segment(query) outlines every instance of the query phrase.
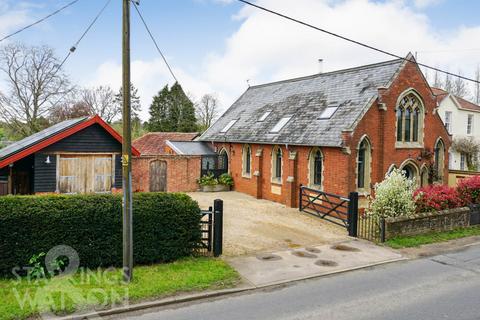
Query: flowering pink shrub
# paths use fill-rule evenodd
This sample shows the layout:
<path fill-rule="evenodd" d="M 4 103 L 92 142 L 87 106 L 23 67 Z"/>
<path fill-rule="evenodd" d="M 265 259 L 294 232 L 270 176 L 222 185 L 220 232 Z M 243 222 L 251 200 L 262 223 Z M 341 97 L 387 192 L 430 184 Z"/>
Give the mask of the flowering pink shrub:
<path fill-rule="evenodd" d="M 416 205 L 417 212 L 423 212 L 436 211 L 459 207 L 463 207 L 465 203 L 462 198 L 460 198 L 458 193 L 456 189 L 445 185 L 430 185 L 417 189 L 414 193 L 414 197 Z"/>
<path fill-rule="evenodd" d="M 458 183 L 457 190 L 460 197 L 466 204 L 480 204 L 480 174 L 469 178 L 463 179 Z"/>

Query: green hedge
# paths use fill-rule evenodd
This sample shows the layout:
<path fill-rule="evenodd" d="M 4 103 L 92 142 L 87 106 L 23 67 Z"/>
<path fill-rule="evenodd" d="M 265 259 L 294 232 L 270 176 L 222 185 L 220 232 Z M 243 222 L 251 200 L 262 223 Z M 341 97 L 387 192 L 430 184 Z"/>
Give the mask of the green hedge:
<path fill-rule="evenodd" d="M 12 268 L 16 266 L 27 266 L 31 255 L 46 251 L 58 245 L 69 245 L 78 252 L 81 266 L 92 268 L 122 265 L 122 199 L 120 195 L 50 195 L 48 196 L 10 196 L 0 197 L 0 275 L 11 275 Z M 190 255 L 200 240 L 200 210 L 197 203 L 185 194 L 159 193 L 140 193 L 133 196 L 133 220 L 134 260 L 135 264 L 146 264 L 170 261 Z"/>

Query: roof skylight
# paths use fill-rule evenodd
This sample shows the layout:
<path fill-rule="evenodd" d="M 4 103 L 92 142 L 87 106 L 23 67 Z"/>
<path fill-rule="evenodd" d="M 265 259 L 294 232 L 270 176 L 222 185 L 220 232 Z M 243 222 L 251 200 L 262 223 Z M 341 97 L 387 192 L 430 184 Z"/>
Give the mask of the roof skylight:
<path fill-rule="evenodd" d="M 321 119 L 330 119 L 337 110 L 338 108 L 338 106 L 329 106 L 321 113 L 320 118 Z"/>
<path fill-rule="evenodd" d="M 226 133 L 237 121 L 239 119 L 234 119 L 236 120 L 232 120 L 219 132 L 223 133 Z"/>
<path fill-rule="evenodd" d="M 278 133 L 288 122 L 292 117 L 293 116 L 287 116 L 289 117 L 284 117 L 279 120 L 276 125 L 272 128 L 270 132 L 273 133 Z"/>
<path fill-rule="evenodd" d="M 258 120 L 260 122 L 264 121 L 270 114 L 272 111 L 270 110 L 266 111 Z"/>

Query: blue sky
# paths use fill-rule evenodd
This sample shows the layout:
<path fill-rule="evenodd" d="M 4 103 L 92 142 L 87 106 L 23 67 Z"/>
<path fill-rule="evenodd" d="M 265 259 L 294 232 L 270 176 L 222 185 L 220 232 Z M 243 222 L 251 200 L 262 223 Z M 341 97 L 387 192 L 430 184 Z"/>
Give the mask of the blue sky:
<path fill-rule="evenodd" d="M 235 0 L 141 0 L 140 8 L 152 31 L 185 88 L 195 99 L 208 92 L 216 93 L 225 108 L 245 90 L 247 78 L 253 84 L 317 72 L 316 59 L 322 57 L 325 61 L 325 69 L 329 70 L 390 59 L 341 42 L 251 9 L 247 9 Z M 460 70 L 465 74 L 473 77 L 473 67 L 480 62 L 480 44 L 476 40 L 480 39 L 480 0 L 395 0 L 389 1 L 345 0 L 258 0 L 261 4 L 311 22 L 317 25 L 404 55 L 410 51 L 419 51 L 419 60 L 454 71 Z M 74 82 L 84 86 L 107 84 L 117 87 L 121 60 L 121 0 L 112 0 L 106 11 L 80 45 L 65 67 Z M 80 0 L 77 4 L 46 22 L 15 37 L 14 41 L 20 41 L 29 44 L 47 44 L 55 48 L 59 56 L 63 57 L 104 3 L 104 0 Z M 140 90 L 144 110 L 143 117 L 147 117 L 148 104 L 153 94 L 171 80 L 132 7 L 132 62 L 132 76 Z M 7 16 L 11 18 L 0 22 L 0 35 L 5 34 L 56 9 L 69 1 L 65 0 L 24 0 L 20 2 L 12 0 L 0 0 L 0 21 Z"/>

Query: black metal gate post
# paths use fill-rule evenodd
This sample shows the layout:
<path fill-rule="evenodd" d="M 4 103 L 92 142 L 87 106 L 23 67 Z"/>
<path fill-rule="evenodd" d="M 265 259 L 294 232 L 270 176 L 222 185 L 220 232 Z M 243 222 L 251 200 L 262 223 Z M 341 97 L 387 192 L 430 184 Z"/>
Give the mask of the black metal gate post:
<path fill-rule="evenodd" d="M 356 192 L 352 192 L 349 194 L 348 213 L 348 226 L 349 236 L 353 237 L 357 237 L 357 233 L 358 211 L 358 193 Z"/>
<path fill-rule="evenodd" d="M 302 211 L 303 210 L 302 205 L 303 200 L 302 195 L 302 184 L 300 184 L 299 187 L 299 211 Z"/>
<path fill-rule="evenodd" d="M 215 258 L 221 255 L 223 250 L 223 201 L 217 198 L 214 202 L 214 215 L 213 250 L 213 254 Z"/>
<path fill-rule="evenodd" d="M 380 240 L 383 244 L 386 240 L 385 235 L 386 230 L 385 229 L 385 218 L 380 218 Z"/>

